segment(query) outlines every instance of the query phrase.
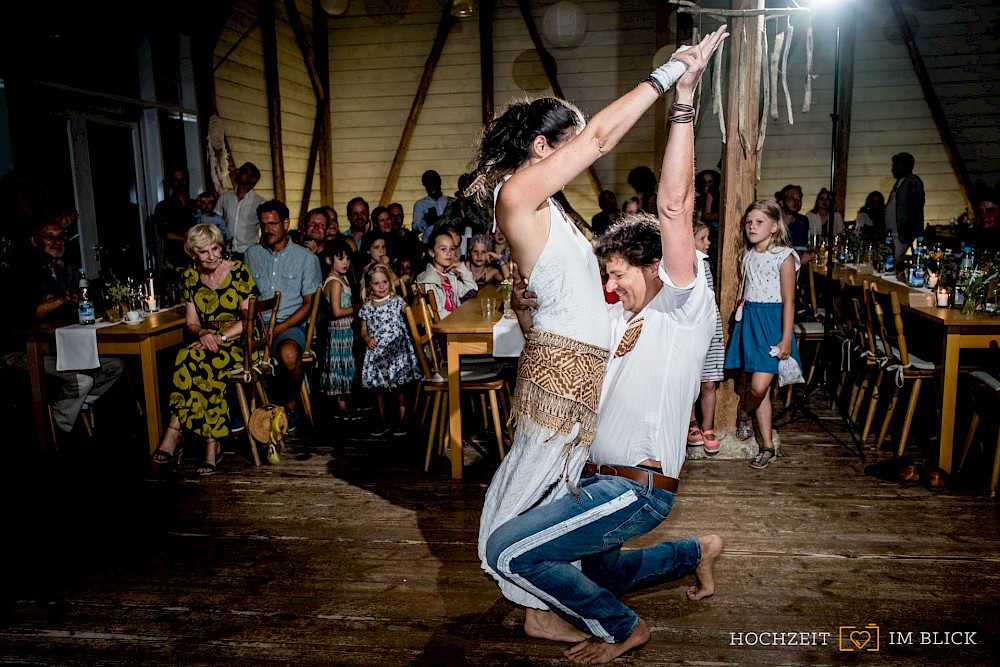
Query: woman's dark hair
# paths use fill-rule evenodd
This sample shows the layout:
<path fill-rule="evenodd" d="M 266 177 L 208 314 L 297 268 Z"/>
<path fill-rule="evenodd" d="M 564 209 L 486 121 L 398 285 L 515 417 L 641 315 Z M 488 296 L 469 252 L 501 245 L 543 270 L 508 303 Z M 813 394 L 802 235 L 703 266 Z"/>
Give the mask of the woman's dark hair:
<path fill-rule="evenodd" d="M 433 248 L 437 238 L 444 235 L 450 236 L 454 228 L 448 225 L 437 225 L 428 238 L 426 245 L 427 251 Z"/>
<path fill-rule="evenodd" d="M 824 187 L 817 194 L 816 199 L 812 208 L 809 212 L 817 213 L 819 209 L 819 200 L 822 195 L 826 194 L 829 200 L 830 190 Z M 830 203 L 829 210 L 833 211 L 832 210 L 833 206 L 831 201 Z"/>
<path fill-rule="evenodd" d="M 383 212 L 388 213 L 387 207 L 378 206 L 372 210 L 370 214 L 370 222 L 373 228 L 376 226 L 378 218 Z"/>
<path fill-rule="evenodd" d="M 703 176 L 708 175 L 713 176 L 713 183 L 708 190 L 714 194 L 718 193 L 720 190 L 721 175 L 718 171 L 709 169 L 697 173 L 695 180 L 695 184 L 697 192 L 701 192 L 700 188 L 702 182 Z"/>
<path fill-rule="evenodd" d="M 362 256 L 366 255 L 375 241 L 381 239 L 388 245 L 388 241 L 386 235 L 380 231 L 375 230 L 364 233 L 362 237 L 359 251 Z"/>
<path fill-rule="evenodd" d="M 466 190 L 466 195 L 484 198 L 505 175 L 511 173 L 529 158 L 532 140 L 543 135 L 551 146 L 555 146 L 565 140 L 572 131 L 582 129 L 585 123 L 582 113 L 572 104 L 553 96 L 529 101 L 512 102 L 501 114 L 490 119 L 484 126 L 472 172 L 474 179 Z"/>

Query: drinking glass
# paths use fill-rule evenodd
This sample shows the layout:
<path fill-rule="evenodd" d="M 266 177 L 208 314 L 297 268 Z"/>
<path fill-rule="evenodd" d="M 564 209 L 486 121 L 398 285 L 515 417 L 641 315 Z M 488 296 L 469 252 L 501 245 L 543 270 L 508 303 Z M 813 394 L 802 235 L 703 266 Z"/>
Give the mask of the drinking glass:
<path fill-rule="evenodd" d="M 496 299 L 491 297 L 486 297 L 481 300 L 482 313 L 484 318 L 488 320 L 493 320 L 496 309 Z"/>

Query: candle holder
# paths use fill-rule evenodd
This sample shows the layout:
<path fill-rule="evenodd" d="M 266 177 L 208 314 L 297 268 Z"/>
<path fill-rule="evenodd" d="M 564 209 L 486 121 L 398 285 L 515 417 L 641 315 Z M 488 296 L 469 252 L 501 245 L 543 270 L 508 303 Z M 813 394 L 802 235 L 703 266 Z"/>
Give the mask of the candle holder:
<path fill-rule="evenodd" d="M 951 294 L 949 288 L 945 286 L 941 286 L 936 289 L 936 306 L 940 308 L 948 308 L 950 304 Z"/>

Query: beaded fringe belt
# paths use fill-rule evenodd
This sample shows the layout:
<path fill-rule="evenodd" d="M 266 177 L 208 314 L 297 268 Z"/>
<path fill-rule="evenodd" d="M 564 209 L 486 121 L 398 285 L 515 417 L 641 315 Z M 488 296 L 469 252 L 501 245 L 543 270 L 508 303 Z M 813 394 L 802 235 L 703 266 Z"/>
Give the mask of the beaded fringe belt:
<path fill-rule="evenodd" d="M 526 416 L 540 426 L 568 436 L 577 422 L 581 423 L 577 441 L 588 447 L 594 438 L 598 405 L 609 353 L 606 349 L 567 337 L 533 328 L 525 335 L 525 343 L 518 367 L 513 409 L 518 418 Z"/>

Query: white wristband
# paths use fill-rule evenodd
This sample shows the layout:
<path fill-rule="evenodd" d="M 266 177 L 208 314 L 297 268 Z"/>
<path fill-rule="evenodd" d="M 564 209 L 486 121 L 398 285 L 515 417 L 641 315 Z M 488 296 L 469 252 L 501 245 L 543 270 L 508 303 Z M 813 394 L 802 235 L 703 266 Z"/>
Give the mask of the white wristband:
<path fill-rule="evenodd" d="M 650 74 L 650 78 L 654 79 L 663 91 L 669 90 L 676 82 L 687 71 L 687 66 L 683 63 L 671 57 L 669 61 L 656 69 Z M 684 45 L 678 48 L 675 53 L 679 53 L 692 47 Z"/>

